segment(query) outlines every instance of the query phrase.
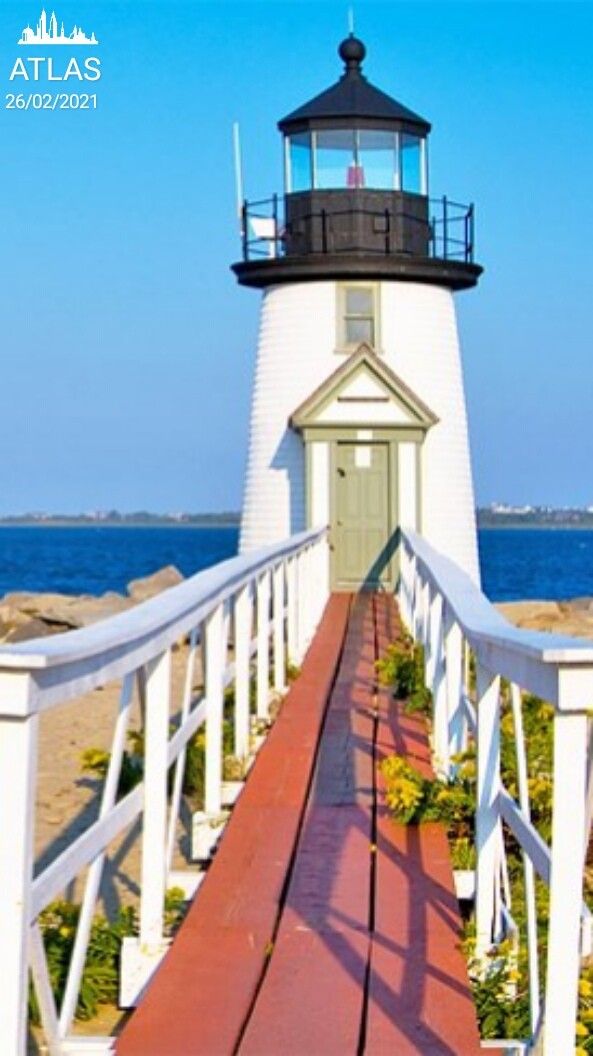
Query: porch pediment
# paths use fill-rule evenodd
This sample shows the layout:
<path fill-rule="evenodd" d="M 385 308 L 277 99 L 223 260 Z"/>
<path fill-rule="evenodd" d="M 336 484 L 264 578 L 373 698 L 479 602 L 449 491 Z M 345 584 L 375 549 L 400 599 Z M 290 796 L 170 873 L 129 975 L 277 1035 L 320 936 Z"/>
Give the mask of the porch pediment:
<path fill-rule="evenodd" d="M 427 430 L 438 421 L 437 417 L 417 395 L 367 345 L 361 345 L 357 351 L 322 383 L 292 414 L 290 420 L 290 426 L 299 432 L 311 427 L 337 426 L 341 425 L 409 428 Z"/>

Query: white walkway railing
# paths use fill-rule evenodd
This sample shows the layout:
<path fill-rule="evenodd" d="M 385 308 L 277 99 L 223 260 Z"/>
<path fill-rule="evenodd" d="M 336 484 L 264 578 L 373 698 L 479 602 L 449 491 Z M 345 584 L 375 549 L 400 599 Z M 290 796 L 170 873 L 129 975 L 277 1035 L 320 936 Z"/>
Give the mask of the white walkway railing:
<path fill-rule="evenodd" d="M 326 529 L 301 534 L 266 550 L 225 561 L 125 613 L 85 629 L 0 649 L 0 978 L 0 1053 L 4 1056 L 21 1056 L 26 1050 L 28 977 L 31 968 L 45 1035 L 51 1054 L 109 1051 L 109 1042 L 70 1036 L 107 848 L 139 815 L 143 815 L 138 957 L 154 967 L 165 950 L 163 909 L 180 805 L 186 745 L 203 724 L 206 730 L 205 813 L 213 819 L 221 813 L 223 704 L 225 687 L 234 684 L 234 751 L 244 759 L 249 752 L 251 680 L 255 681 L 257 717 L 267 719 L 271 692 L 285 689 L 287 660 L 299 664 L 315 631 L 329 592 Z M 111 681 L 121 681 L 121 697 L 98 818 L 37 876 L 32 875 L 38 764 L 37 747 L 39 714 Z M 88 866 L 80 917 L 61 1009 L 55 1006 L 38 919 L 40 912 Z M 117 791 L 132 700 L 136 689 L 145 717 L 144 781 L 118 801 Z M 189 638 L 183 700 L 171 701 L 171 652 L 181 638 Z M 198 650 L 203 660 L 204 690 L 197 693 L 193 690 Z M 172 792 L 168 795 L 168 770 L 174 766 Z M 178 720 L 171 732 L 172 707 L 178 709 Z M 234 656 L 229 658 L 231 626 Z"/>
<path fill-rule="evenodd" d="M 513 927 L 504 853 L 503 823 L 522 848 L 524 864 L 532 1037 L 526 1051 L 542 1052 L 546 1056 L 567 1056 L 574 1051 L 580 961 L 591 952 L 590 916 L 583 904 L 583 874 L 593 806 L 593 774 L 590 717 L 593 713 L 593 642 L 517 629 L 510 625 L 458 567 L 442 556 L 414 532 L 401 531 L 399 600 L 402 618 L 416 640 L 425 646 L 426 681 L 433 694 L 433 745 L 438 768 L 444 777 L 452 775 L 451 756 L 464 745 L 470 732 L 477 746 L 476 869 L 476 953 L 482 957 Z M 554 707 L 552 840 L 549 848 L 530 820 L 526 757 L 522 725 L 521 690 L 537 695 Z M 518 800 L 502 785 L 500 771 L 500 678 L 510 681 L 516 752 Z M 540 985 L 534 872 L 550 887 L 546 978 Z M 475 703 L 470 700 L 465 647 L 472 651 L 476 665 Z"/>

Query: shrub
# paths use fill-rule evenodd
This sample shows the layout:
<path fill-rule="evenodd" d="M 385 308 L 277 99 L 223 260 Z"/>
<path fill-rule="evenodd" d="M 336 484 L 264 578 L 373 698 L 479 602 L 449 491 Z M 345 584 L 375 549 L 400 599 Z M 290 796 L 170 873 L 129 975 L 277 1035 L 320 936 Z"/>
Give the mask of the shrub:
<path fill-rule="evenodd" d="M 79 1020 L 88 1020 L 96 1015 L 101 1004 L 116 1004 L 118 999 L 120 954 L 123 938 L 138 934 L 137 914 L 133 907 L 122 908 L 113 922 L 98 914 L 92 924 L 75 1016 Z M 80 914 L 80 906 L 62 899 L 50 904 L 39 916 L 39 924 L 47 959 L 51 987 L 58 1007 L 63 997 Z M 171 888 L 166 892 L 164 907 L 164 931 L 170 937 L 181 923 L 186 909 L 184 892 L 179 888 Z M 33 985 L 29 992 L 29 1018 L 34 1025 L 40 1022 L 39 1008 Z"/>
<path fill-rule="evenodd" d="M 425 778 L 400 755 L 392 755 L 383 760 L 380 767 L 385 783 L 385 798 L 395 820 L 403 824 L 416 824 L 426 821 L 440 821 L 446 824 L 451 838 L 469 838 L 473 834 L 475 798 L 475 765 L 472 759 L 463 759 L 458 769 L 456 778 L 448 783 L 432 778 Z"/>
<path fill-rule="evenodd" d="M 387 686 L 392 686 L 394 694 L 398 699 L 406 701 L 405 711 L 410 714 L 416 712 L 429 713 L 432 697 L 424 682 L 424 650 L 422 646 L 414 644 L 410 636 L 406 635 L 388 647 L 384 657 L 375 663 L 380 683 Z"/>

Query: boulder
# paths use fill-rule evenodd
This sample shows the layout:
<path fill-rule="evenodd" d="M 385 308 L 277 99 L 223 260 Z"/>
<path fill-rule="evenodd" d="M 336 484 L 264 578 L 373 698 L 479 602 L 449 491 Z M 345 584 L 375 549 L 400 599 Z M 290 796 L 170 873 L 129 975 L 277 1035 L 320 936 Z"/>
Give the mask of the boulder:
<path fill-rule="evenodd" d="M 495 608 L 513 624 L 524 629 L 551 632 L 561 635 L 568 635 L 593 639 L 593 607 L 588 604 L 591 599 L 581 598 L 572 601 L 526 601 L 497 604 Z"/>
<path fill-rule="evenodd" d="M 16 610 L 24 616 L 41 621 L 57 630 L 78 629 L 128 609 L 133 605 L 133 601 L 114 592 L 109 592 L 99 598 L 89 595 L 76 596 L 48 593 L 44 594 L 18 593 L 6 595 L 0 608 L 6 605 L 12 610 Z"/>
<path fill-rule="evenodd" d="M 546 629 L 562 619 L 562 613 L 559 603 L 552 601 L 535 600 L 533 601 L 524 601 L 500 603 L 495 606 L 500 613 L 510 622 L 519 627 L 536 630 Z"/>
<path fill-rule="evenodd" d="M 182 582 L 184 578 L 176 567 L 169 565 L 148 576 L 131 581 L 127 587 L 128 596 L 136 603 L 144 601 Z"/>
<path fill-rule="evenodd" d="M 5 632 L 5 627 L 0 624 L 0 644 L 13 644 L 34 639 L 48 636 L 58 632 L 59 628 L 51 628 L 49 624 L 34 618 L 25 618 L 24 622 L 16 624 Z"/>

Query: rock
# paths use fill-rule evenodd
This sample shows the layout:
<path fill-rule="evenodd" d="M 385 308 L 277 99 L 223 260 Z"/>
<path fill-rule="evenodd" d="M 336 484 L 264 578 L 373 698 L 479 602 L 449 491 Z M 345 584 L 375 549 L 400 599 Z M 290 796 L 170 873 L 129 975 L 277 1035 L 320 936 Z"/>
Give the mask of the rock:
<path fill-rule="evenodd" d="M 11 629 L 2 639 L 2 644 L 13 644 L 38 638 L 41 638 L 58 632 L 42 621 L 33 618 L 22 624 Z"/>
<path fill-rule="evenodd" d="M 497 604 L 496 607 L 503 616 L 516 626 L 527 629 L 593 639 L 593 608 L 592 599 L 580 598 L 571 601 L 527 601 Z"/>
<path fill-rule="evenodd" d="M 589 597 L 578 597 L 576 598 L 565 601 L 559 603 L 563 612 L 583 614 L 583 615 L 593 617 L 593 598 Z"/>
<path fill-rule="evenodd" d="M 131 608 L 133 601 L 113 592 L 109 592 L 98 598 L 90 595 L 76 596 L 57 594 L 32 594 L 16 593 L 5 596 L 1 608 L 6 605 L 12 610 L 17 610 L 21 615 L 43 622 L 56 630 L 78 629 Z"/>
<path fill-rule="evenodd" d="M 170 565 L 163 568 L 151 575 L 131 581 L 127 587 L 128 595 L 137 603 L 148 599 L 167 589 L 177 585 L 183 581 L 184 577 L 175 567 Z"/>

